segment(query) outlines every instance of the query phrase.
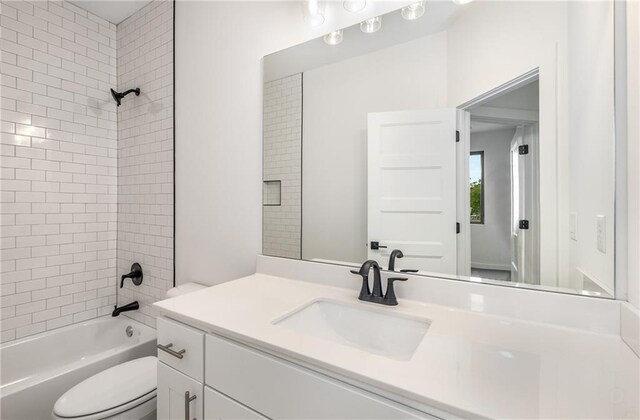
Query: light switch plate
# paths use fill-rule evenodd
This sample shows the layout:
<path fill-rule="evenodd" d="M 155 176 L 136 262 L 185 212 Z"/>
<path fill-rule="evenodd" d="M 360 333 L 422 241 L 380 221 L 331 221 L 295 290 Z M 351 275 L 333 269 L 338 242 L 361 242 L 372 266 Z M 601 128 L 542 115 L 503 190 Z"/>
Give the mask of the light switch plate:
<path fill-rule="evenodd" d="M 602 215 L 596 215 L 597 225 L 597 248 L 601 253 L 606 253 L 606 216 Z"/>
<path fill-rule="evenodd" d="M 578 224 L 578 216 L 576 212 L 571 212 L 570 215 L 570 238 L 576 241 L 578 240 L 577 236 Z"/>

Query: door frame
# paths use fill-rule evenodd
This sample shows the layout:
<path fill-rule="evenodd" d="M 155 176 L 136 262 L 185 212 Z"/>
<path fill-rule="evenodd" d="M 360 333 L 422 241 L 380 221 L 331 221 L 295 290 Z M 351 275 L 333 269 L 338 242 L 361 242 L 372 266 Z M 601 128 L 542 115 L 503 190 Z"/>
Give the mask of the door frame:
<path fill-rule="evenodd" d="M 456 107 L 457 111 L 457 129 L 459 133 L 459 141 L 456 145 L 457 177 L 457 207 L 456 212 L 460 227 L 460 232 L 457 236 L 457 250 L 458 254 L 457 265 L 458 275 L 470 276 L 471 260 L 470 219 L 469 208 L 470 204 L 469 169 L 468 158 L 470 154 L 470 136 L 471 110 L 479 107 L 491 100 L 538 80 L 540 75 L 540 69 L 537 67 L 525 73 L 474 98 Z M 533 122 L 533 116 L 522 112 L 507 119 L 510 121 Z M 499 122 L 506 119 L 492 116 L 489 109 L 487 114 L 473 119 L 490 122 Z"/>

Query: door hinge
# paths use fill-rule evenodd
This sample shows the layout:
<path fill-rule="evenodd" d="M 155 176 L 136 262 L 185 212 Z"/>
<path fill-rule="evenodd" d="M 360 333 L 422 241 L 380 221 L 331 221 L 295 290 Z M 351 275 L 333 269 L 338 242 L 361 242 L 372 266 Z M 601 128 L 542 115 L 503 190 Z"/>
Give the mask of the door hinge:
<path fill-rule="evenodd" d="M 459 142 L 460 142 L 460 131 L 456 130 L 456 134 L 455 138 L 456 140 L 454 141 Z"/>
<path fill-rule="evenodd" d="M 526 155 L 530 152 L 529 151 L 528 145 L 520 145 L 518 148 L 519 155 Z"/>
<path fill-rule="evenodd" d="M 461 228 L 460 223 L 457 222 L 456 225 L 456 234 L 460 234 Z"/>
<path fill-rule="evenodd" d="M 525 219 L 519 221 L 519 228 L 524 230 L 529 229 L 529 221 Z"/>

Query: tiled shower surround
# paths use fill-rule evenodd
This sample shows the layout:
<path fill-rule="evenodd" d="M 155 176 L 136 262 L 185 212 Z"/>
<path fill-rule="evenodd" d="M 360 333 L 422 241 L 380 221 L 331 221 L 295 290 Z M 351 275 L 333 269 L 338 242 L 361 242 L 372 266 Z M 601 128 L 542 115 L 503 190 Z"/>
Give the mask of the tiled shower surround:
<path fill-rule="evenodd" d="M 264 183 L 263 212 L 263 254 L 268 255 L 295 258 L 301 258 L 301 176 L 301 159 L 302 135 L 301 131 L 302 107 L 302 74 L 301 73 L 265 83 L 264 112 L 264 181 L 272 181 Z"/>
<path fill-rule="evenodd" d="M 126 314 L 155 328 L 156 314 L 150 304 L 165 297 L 166 292 L 173 284 L 173 1 L 153 1 L 118 25 L 118 87 L 120 92 L 139 87 L 142 93 L 138 98 L 132 94 L 124 99 L 118 110 L 118 216 L 117 261 L 118 273 L 128 273 L 133 262 L 139 262 L 143 268 L 144 280 L 140 286 L 135 287 L 129 279 L 123 289 L 119 289 L 118 304 L 122 305 L 138 299 L 140 310 Z"/>
<path fill-rule="evenodd" d="M 166 106 L 158 113 L 157 99 L 172 95 L 172 85 L 165 82 L 167 65 L 156 66 L 163 48 L 172 49 L 172 43 L 127 64 L 127 52 L 149 37 L 159 35 L 161 31 L 151 22 L 149 32 L 138 31 L 139 40 L 131 45 L 121 41 L 133 31 L 127 24 L 134 21 L 137 29 L 158 18 L 158 11 L 173 7 L 172 2 L 155 1 L 135 14 L 150 13 L 142 19 L 130 18 L 118 27 L 65 1 L 3 1 L 0 5 L 1 55 L 1 192 L 1 276 L 0 281 L 1 341 L 8 341 L 110 313 L 116 301 L 116 283 L 123 270 L 116 263 L 133 258 L 150 268 L 145 273 L 146 287 L 138 289 L 135 298 L 145 304 L 161 295 L 157 289 L 170 287 L 172 275 L 172 174 L 172 160 L 167 163 L 163 153 L 172 154 L 172 116 L 172 106 Z M 124 82 L 137 83 L 147 96 L 126 97 L 118 110 L 108 90 L 112 87 L 120 89 Z M 139 180 L 143 201 L 131 206 L 132 182 Z M 161 38 L 172 40 L 172 25 L 163 23 Z M 128 158 L 139 153 L 139 169 L 132 168 Z M 162 208 L 156 212 L 137 204 L 149 204 Z M 155 202 L 149 200 L 157 190 L 162 197 Z M 130 253 L 134 242 L 139 245 L 139 254 Z M 151 244 L 147 234 L 159 231 Z M 130 71 L 132 66 L 141 67 L 136 75 Z M 118 238 L 118 231 L 134 235 Z M 118 299 L 121 305 L 129 296 Z M 126 51 L 118 51 L 120 43 Z"/>

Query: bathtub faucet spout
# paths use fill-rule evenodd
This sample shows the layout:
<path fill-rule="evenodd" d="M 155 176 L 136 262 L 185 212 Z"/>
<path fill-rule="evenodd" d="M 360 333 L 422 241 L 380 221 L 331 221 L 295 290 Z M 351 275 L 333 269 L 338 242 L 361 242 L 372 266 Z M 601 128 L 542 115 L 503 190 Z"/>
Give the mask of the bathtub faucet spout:
<path fill-rule="evenodd" d="M 139 309 L 139 304 L 137 300 L 133 302 L 123 306 L 119 307 L 116 304 L 112 313 L 112 317 L 116 317 L 117 316 L 122 312 L 130 311 Z"/>

